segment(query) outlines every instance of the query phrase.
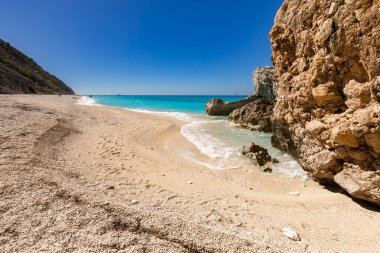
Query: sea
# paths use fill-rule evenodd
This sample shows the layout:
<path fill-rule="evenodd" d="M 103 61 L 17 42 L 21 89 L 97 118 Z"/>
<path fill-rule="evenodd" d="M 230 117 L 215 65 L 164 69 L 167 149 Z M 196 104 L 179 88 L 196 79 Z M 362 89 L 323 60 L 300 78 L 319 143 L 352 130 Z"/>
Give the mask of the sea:
<path fill-rule="evenodd" d="M 273 172 L 291 177 L 299 177 L 305 179 L 309 176 L 306 173 L 292 156 L 271 146 L 271 134 L 234 127 L 228 121 L 228 117 L 214 116 L 210 116 L 205 113 L 205 103 L 213 98 L 219 98 L 225 101 L 234 101 L 248 97 L 246 96 L 192 95 L 184 95 L 180 96 L 176 95 L 96 95 L 92 96 L 82 96 L 78 104 L 94 106 L 108 106 L 124 108 L 128 110 L 137 111 L 143 113 L 163 115 L 169 116 L 185 122 L 181 130 L 181 134 L 197 148 L 204 156 L 208 157 L 207 162 L 185 152 L 183 154 L 185 158 L 201 164 L 213 170 L 218 170 L 231 169 L 250 166 L 248 159 L 241 155 L 241 150 L 244 145 L 248 145 L 253 142 L 267 149 L 269 154 L 279 160 L 279 163 L 271 165 Z"/>

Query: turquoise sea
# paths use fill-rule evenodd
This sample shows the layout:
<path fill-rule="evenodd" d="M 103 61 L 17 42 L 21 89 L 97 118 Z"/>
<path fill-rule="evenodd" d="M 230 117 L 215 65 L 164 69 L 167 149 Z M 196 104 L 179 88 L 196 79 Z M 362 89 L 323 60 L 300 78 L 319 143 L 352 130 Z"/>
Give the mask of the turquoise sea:
<path fill-rule="evenodd" d="M 226 101 L 234 101 L 245 98 L 247 96 L 221 96 L 217 95 L 207 96 L 185 96 L 163 95 L 152 96 L 148 95 L 97 95 L 93 96 L 83 96 L 78 103 L 85 105 L 101 105 L 125 108 L 143 113 L 167 115 L 186 122 L 181 131 L 182 135 L 195 145 L 201 152 L 209 158 L 207 162 L 198 160 L 193 154 L 189 154 L 184 152 L 183 156 L 187 159 L 200 163 L 211 169 L 217 169 L 215 170 L 234 168 L 242 166 L 250 166 L 246 158 L 240 155 L 240 151 L 243 145 L 247 145 L 253 142 L 267 148 L 269 153 L 280 160 L 280 164 L 275 164 L 272 168 L 275 173 L 279 173 L 291 176 L 298 176 L 306 179 L 307 175 L 293 158 L 279 150 L 272 147 L 270 142 L 271 134 L 258 132 L 234 127 L 229 124 L 227 117 L 215 117 L 207 115 L 205 111 L 205 103 L 212 98 L 220 98 Z"/>
<path fill-rule="evenodd" d="M 246 96 L 220 96 L 216 95 L 210 96 L 190 96 L 160 95 L 98 95 L 93 97 L 96 101 L 98 103 L 106 105 L 118 107 L 149 110 L 158 111 L 181 112 L 205 114 L 205 103 L 210 100 L 217 97 L 222 99 L 226 101 L 234 101 L 248 97 Z"/>

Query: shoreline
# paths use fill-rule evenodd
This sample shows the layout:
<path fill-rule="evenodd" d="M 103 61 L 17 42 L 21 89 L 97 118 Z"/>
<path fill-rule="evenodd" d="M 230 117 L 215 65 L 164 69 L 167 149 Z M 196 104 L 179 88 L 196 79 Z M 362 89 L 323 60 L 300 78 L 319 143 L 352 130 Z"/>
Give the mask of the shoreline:
<path fill-rule="evenodd" d="M 172 118 L 133 112 L 124 109 L 75 105 L 76 100 L 69 96 L 53 96 L 13 95 L 0 97 L 1 130 L 0 147 L 3 151 L 0 162 L 2 214 L 0 225 L 8 231 L 1 234 L 2 251 L 43 250 L 87 250 L 108 251 L 114 248 L 125 252 L 148 250 L 160 252 L 229 252 L 312 252 L 319 251 L 372 252 L 380 247 L 378 236 L 380 232 L 380 211 L 364 202 L 356 202 L 344 194 L 327 190 L 311 180 L 303 181 L 278 175 L 266 175 L 249 166 L 231 170 L 213 171 L 179 157 L 170 147 L 190 145 L 180 132 L 181 122 Z M 301 241 L 293 241 L 283 235 L 281 229 L 289 227 L 300 233 Z M 299 192 L 300 196 L 293 196 L 290 192 Z M 347 224 L 351 224 L 352 230 L 347 230 Z"/>
<path fill-rule="evenodd" d="M 249 166 L 253 166 L 251 162 L 240 154 L 242 147 L 256 141 L 261 139 L 260 135 L 265 135 L 265 133 L 254 132 L 243 128 L 237 128 L 232 125 L 223 118 L 209 116 L 205 114 L 192 112 L 174 111 L 165 111 L 123 107 L 108 105 L 99 103 L 95 98 L 86 96 L 81 96 L 77 104 L 91 106 L 102 106 L 119 109 L 123 109 L 134 112 L 173 118 L 181 122 L 180 134 L 192 145 L 179 145 L 187 148 L 183 148 L 181 153 L 178 149 L 172 148 L 172 152 L 175 152 L 185 159 L 213 170 L 227 170 L 236 169 Z M 271 165 L 273 170 L 271 174 L 277 174 L 306 180 L 310 178 L 307 172 L 303 170 L 297 162 L 292 156 L 272 147 L 270 144 L 260 144 L 274 153 L 270 154 L 281 161 L 280 163 Z M 214 122 L 226 122 L 230 131 L 241 131 L 246 132 L 246 139 L 252 139 L 252 141 L 241 143 L 237 146 L 232 144 L 226 144 L 223 140 L 219 140 L 214 136 L 208 136 L 211 134 L 200 134 L 195 132 L 202 132 L 205 130 L 200 125 L 216 124 Z M 214 129 L 213 132 L 220 132 L 220 128 Z M 247 135 L 247 133 L 255 135 L 255 137 Z"/>

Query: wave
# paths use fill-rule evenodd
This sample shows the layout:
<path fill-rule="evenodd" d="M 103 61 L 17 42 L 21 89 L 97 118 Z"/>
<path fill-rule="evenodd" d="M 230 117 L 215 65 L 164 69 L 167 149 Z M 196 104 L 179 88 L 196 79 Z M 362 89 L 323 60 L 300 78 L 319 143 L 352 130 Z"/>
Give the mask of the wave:
<path fill-rule="evenodd" d="M 232 127 L 225 117 L 214 117 L 203 114 L 166 111 L 157 111 L 135 108 L 137 109 L 127 108 L 123 108 L 130 111 L 156 115 L 163 115 L 173 117 L 181 121 L 186 122 L 182 127 L 180 131 L 183 136 L 189 141 L 203 154 L 209 158 L 207 162 L 199 160 L 194 153 L 183 152 L 183 157 L 191 161 L 207 167 L 213 170 L 221 170 L 237 168 L 248 164 L 248 160 L 241 156 L 240 151 L 243 145 L 248 145 L 251 141 L 266 148 L 270 154 L 281 162 L 272 165 L 273 172 L 289 176 L 290 177 L 308 178 L 308 174 L 301 167 L 293 157 L 271 146 L 270 139 L 271 135 L 266 133 L 254 132 L 244 129 Z M 99 106 L 96 99 L 85 96 L 78 101 L 78 104 L 84 105 Z"/>
<path fill-rule="evenodd" d="M 87 96 L 82 96 L 77 102 L 76 104 L 83 105 L 98 106 L 99 106 L 101 105 L 97 103 L 95 99 L 92 98 Z"/>

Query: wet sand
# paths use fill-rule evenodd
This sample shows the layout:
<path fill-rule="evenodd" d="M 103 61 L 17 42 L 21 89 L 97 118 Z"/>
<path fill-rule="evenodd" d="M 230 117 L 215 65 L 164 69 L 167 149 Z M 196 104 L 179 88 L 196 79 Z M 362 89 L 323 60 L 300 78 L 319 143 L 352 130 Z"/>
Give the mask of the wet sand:
<path fill-rule="evenodd" d="M 284 176 L 264 174 L 252 165 L 231 170 L 215 171 L 182 158 L 184 151 L 199 156 L 198 150 L 180 134 L 181 122 L 170 117 L 145 114 L 121 109 L 97 106 L 84 106 L 76 104 L 78 97 L 64 96 L 0 95 L 0 214 L 0 252 L 66 251 L 137 252 L 375 252 L 380 248 L 380 210 L 369 204 L 355 201 L 343 193 L 326 189 L 311 180 L 305 181 Z M 301 241 L 294 241 L 284 236 L 280 229 L 290 227 L 299 233 Z M 300 192 L 300 196 L 289 195 L 289 192 Z"/>

